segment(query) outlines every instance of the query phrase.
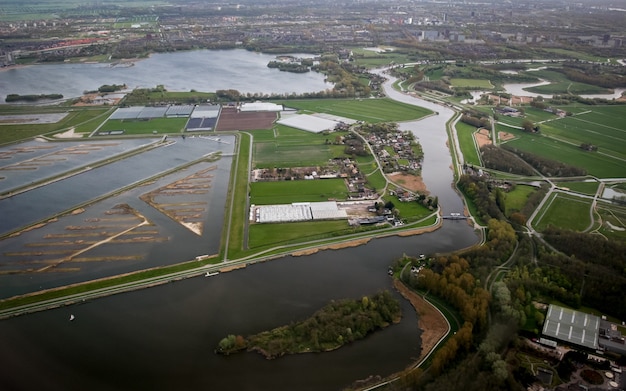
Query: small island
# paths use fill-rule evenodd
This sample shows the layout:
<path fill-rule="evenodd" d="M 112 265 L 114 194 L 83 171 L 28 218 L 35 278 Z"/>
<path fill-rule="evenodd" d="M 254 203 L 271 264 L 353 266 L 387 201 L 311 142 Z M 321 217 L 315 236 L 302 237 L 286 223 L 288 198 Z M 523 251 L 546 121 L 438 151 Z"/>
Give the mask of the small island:
<path fill-rule="evenodd" d="M 401 310 L 399 301 L 388 291 L 383 291 L 372 296 L 365 296 L 361 299 L 348 299 L 332 302 L 316 312 L 309 318 L 303 321 L 293 323 L 244 338 L 240 335 L 229 335 L 221 340 L 216 349 L 216 353 L 227 355 L 243 351 L 254 351 L 260 353 L 268 359 L 273 359 L 289 354 L 330 351 L 357 340 L 362 339 L 372 332 L 382 329 L 401 320 Z"/>
<path fill-rule="evenodd" d="M 63 94 L 47 94 L 33 95 L 35 94 L 30 95 L 8 94 L 5 100 L 6 103 L 10 103 L 22 101 L 27 102 L 34 102 L 40 100 L 54 100 L 63 99 Z"/>

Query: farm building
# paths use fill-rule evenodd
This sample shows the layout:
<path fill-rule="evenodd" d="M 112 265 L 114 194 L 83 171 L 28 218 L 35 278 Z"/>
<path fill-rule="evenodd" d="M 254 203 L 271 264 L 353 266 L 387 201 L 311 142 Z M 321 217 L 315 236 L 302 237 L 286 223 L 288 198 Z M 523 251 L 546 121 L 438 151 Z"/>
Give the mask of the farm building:
<path fill-rule="evenodd" d="M 308 202 L 287 204 L 271 205 L 262 205 L 258 206 L 252 205 L 250 212 L 250 220 L 259 223 L 291 222 L 300 221 L 318 220 L 341 219 L 347 219 L 347 212 L 339 208 L 336 202 L 332 201 L 326 202 Z"/>

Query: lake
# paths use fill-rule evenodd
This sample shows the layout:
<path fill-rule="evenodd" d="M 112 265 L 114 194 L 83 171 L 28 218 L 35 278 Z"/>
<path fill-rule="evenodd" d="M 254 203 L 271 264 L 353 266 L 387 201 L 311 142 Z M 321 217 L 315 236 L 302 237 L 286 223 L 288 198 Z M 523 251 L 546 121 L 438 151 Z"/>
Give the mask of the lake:
<path fill-rule="evenodd" d="M 7 94 L 61 94 L 66 98 L 79 97 L 84 91 L 97 90 L 101 85 L 126 84 L 129 89 L 142 88 L 152 88 L 163 84 L 168 91 L 195 91 L 212 92 L 222 89 L 234 89 L 244 93 L 282 93 L 286 94 L 323 91 L 334 86 L 324 81 L 325 76 L 315 72 L 297 74 L 268 68 L 266 64 L 275 59 L 274 55 L 263 54 L 239 49 L 231 50 L 202 50 L 153 54 L 149 58 L 134 62 L 132 66 L 103 64 L 51 64 L 33 65 L 0 70 L 0 102 L 4 104 Z M 299 57 L 313 57 L 309 54 L 293 54 Z"/>

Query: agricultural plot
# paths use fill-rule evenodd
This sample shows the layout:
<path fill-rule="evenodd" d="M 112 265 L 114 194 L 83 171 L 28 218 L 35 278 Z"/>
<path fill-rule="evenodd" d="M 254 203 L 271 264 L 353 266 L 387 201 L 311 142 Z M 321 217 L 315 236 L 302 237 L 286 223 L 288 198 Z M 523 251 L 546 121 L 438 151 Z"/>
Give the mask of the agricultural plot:
<path fill-rule="evenodd" d="M 592 200 L 559 193 L 555 193 L 550 199 L 533 222 L 533 225 L 537 231 L 541 231 L 551 225 L 561 228 L 582 231 L 586 230 L 590 225 L 591 221 L 590 212 Z"/>
<path fill-rule="evenodd" d="M 498 130 L 511 132 L 519 137 L 514 140 L 510 141 L 510 145 L 525 151 L 548 158 L 586 169 L 589 174 L 602 178 L 617 178 L 626 177 L 626 123 L 620 120 L 626 116 L 626 106 L 591 106 L 585 111 L 573 116 L 541 123 L 541 134 L 530 134 L 502 125 L 498 125 Z M 585 151 L 580 148 L 581 143 L 589 143 L 598 147 L 598 151 L 592 152 Z"/>
<path fill-rule="evenodd" d="M 347 188 L 343 179 L 321 179 L 318 180 L 284 181 L 270 182 L 255 182 L 250 184 L 250 203 L 257 205 L 286 204 L 297 202 L 315 202 L 333 200 L 345 200 L 348 192 Z"/>
<path fill-rule="evenodd" d="M 111 119 L 106 122 L 103 126 L 98 129 L 97 135 L 102 135 L 115 134 L 121 132 L 125 135 L 150 134 L 164 134 L 181 133 L 185 126 L 187 119 L 185 118 L 153 118 L 151 119 L 133 120 Z"/>
<path fill-rule="evenodd" d="M 333 133 L 332 135 L 316 134 L 295 129 L 280 125 L 271 130 L 254 131 L 254 147 L 253 167 L 258 168 L 287 167 L 295 167 L 324 165 L 332 158 L 343 154 L 338 155 L 338 149 L 342 151 L 344 146 L 335 146 L 330 143 L 343 133 Z"/>
<path fill-rule="evenodd" d="M 249 248 L 257 250 L 301 242 L 304 240 L 313 240 L 326 238 L 346 234 L 353 231 L 345 220 L 340 221 L 296 222 L 291 223 L 269 224 L 254 224 L 249 226 Z"/>
<path fill-rule="evenodd" d="M 597 191 L 600 183 L 594 180 L 579 182 L 559 182 L 555 184 L 558 186 L 573 191 L 591 196 L 595 195 Z"/>
<path fill-rule="evenodd" d="M 482 90 L 488 89 L 492 89 L 495 87 L 489 80 L 483 79 L 474 79 L 456 78 L 452 78 L 450 81 L 452 87 L 463 88 L 470 88 Z"/>
<path fill-rule="evenodd" d="M 282 102 L 285 106 L 313 113 L 327 113 L 356 120 L 360 120 L 372 123 L 413 120 L 421 118 L 432 113 L 430 110 L 412 105 L 396 102 L 386 98 L 381 99 L 364 99 L 360 100 L 352 99 L 334 99 L 312 100 L 293 100 Z"/>

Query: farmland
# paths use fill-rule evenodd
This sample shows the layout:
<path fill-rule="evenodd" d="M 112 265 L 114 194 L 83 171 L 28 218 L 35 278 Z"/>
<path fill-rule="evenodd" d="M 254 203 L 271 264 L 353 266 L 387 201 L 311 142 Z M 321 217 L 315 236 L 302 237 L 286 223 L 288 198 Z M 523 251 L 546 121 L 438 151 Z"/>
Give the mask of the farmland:
<path fill-rule="evenodd" d="M 343 179 L 326 179 L 324 180 L 284 181 L 274 182 L 259 182 L 251 183 L 251 203 L 256 205 L 279 204 L 287 204 L 295 202 L 311 202 L 326 201 L 330 199 L 345 200 L 348 192 Z"/>
<path fill-rule="evenodd" d="M 340 116 L 372 123 L 396 121 L 404 121 L 418 119 L 433 113 L 430 110 L 412 105 L 396 102 L 386 98 L 381 99 L 360 99 L 356 100 L 342 99 L 306 100 L 292 100 L 284 102 L 285 106 L 295 108 L 305 112 L 324 113 Z"/>
<path fill-rule="evenodd" d="M 257 168 L 310 166 L 323 165 L 331 158 L 343 155 L 343 146 L 332 145 L 330 141 L 335 139 L 343 133 L 335 133 L 328 135 L 312 133 L 277 124 L 274 129 L 254 131 L 254 157 L 253 166 Z"/>
<path fill-rule="evenodd" d="M 109 119 L 98 131 L 116 131 L 123 130 L 125 135 L 152 134 L 162 134 L 181 133 L 187 121 L 187 118 L 155 118 L 148 120 L 131 120 Z"/>
<path fill-rule="evenodd" d="M 626 114 L 626 106 L 590 106 L 585 110 L 576 115 L 563 118 L 557 118 L 539 123 L 541 134 L 526 134 L 520 130 L 498 124 L 498 130 L 510 132 L 520 137 L 509 142 L 510 146 L 555 160 L 561 161 L 574 166 L 583 168 L 590 174 L 601 178 L 626 177 L 626 128 L 626 124 L 621 120 Z M 589 143 L 598 147 L 598 151 L 594 152 L 585 151 L 580 148 L 581 143 Z"/>

